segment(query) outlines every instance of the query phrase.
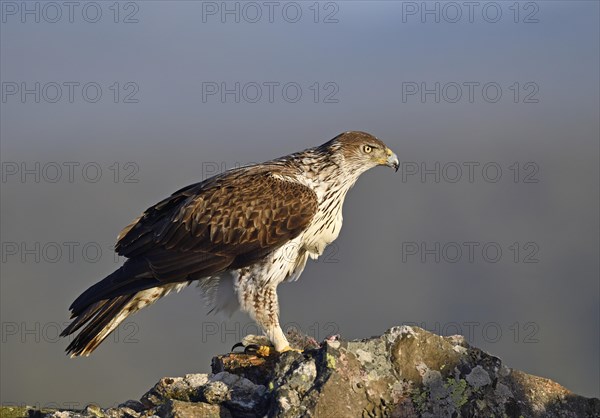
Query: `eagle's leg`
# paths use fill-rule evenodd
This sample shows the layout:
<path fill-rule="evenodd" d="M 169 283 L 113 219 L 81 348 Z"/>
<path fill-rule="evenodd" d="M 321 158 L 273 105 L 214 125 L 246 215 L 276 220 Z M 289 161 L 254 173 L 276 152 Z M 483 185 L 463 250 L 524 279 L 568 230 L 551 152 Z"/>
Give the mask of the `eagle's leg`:
<path fill-rule="evenodd" d="M 279 323 L 279 310 L 278 299 L 276 291 L 276 285 L 262 283 L 251 276 L 244 277 L 242 276 L 238 281 L 236 288 L 242 310 L 248 313 L 257 323 L 271 342 L 277 352 L 283 352 L 291 349 L 288 341 L 283 332 Z M 267 347 L 261 347 L 256 351 L 267 354 L 269 351 Z"/>

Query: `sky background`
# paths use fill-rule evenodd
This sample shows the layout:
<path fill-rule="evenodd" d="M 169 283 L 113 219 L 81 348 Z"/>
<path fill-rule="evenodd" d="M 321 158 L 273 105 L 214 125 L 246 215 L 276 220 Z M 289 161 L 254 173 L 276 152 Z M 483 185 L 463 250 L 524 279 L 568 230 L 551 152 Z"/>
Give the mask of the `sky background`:
<path fill-rule="evenodd" d="M 240 312 L 229 319 L 207 315 L 199 290 L 192 286 L 131 317 L 88 358 L 70 359 L 63 354 L 68 341 L 56 337 L 68 322 L 68 305 L 83 291 L 123 263 L 111 253 L 118 232 L 147 207 L 180 188 L 237 165 L 263 161 L 323 143 L 344 130 L 364 130 L 382 139 L 401 159 L 400 171 L 378 168 L 363 175 L 346 199 L 343 231 L 321 259 L 309 263 L 299 282 L 280 286 L 281 322 L 321 339 L 337 333 L 348 339 L 379 335 L 392 326 L 411 322 L 443 335 L 464 334 L 471 343 L 503 359 L 506 365 L 552 379 L 582 395 L 599 397 L 599 111 L 599 2 L 591 1 L 481 2 L 471 10 L 458 3 L 382 1 L 275 2 L 272 10 L 262 2 L 78 2 L 71 11 L 65 2 L 0 2 L 1 145 L 1 399 L 2 403 L 81 408 L 91 401 L 107 407 L 140 396 L 162 377 L 209 371 L 211 356 L 228 351 L 246 333 L 257 332 L 250 319 Z"/>

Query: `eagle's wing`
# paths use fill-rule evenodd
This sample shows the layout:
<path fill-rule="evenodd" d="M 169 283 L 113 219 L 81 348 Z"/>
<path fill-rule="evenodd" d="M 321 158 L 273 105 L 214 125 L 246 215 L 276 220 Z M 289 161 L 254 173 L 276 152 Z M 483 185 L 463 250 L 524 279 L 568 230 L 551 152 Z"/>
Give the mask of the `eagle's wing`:
<path fill-rule="evenodd" d="M 274 175 L 280 167 L 250 166 L 227 172 L 203 182 L 186 187 L 148 209 L 119 235 L 116 250 L 119 254 L 129 258 L 123 267 L 89 289 L 78 298 L 71 307 L 74 314 L 95 302 L 166 284 L 196 280 L 230 269 L 248 266 L 300 234 L 309 224 L 317 210 L 318 203 L 315 192 L 303 184 Z"/>
<path fill-rule="evenodd" d="M 165 250 L 183 253 L 203 253 L 247 259 L 250 264 L 254 255 L 259 257 L 297 236 L 309 224 L 317 210 L 317 197 L 314 191 L 301 183 L 273 175 L 273 171 L 259 166 L 252 166 L 229 172 L 208 181 L 186 187 L 148 209 L 119 235 L 116 250 L 119 254 L 129 258 L 151 252 L 158 247 Z"/>

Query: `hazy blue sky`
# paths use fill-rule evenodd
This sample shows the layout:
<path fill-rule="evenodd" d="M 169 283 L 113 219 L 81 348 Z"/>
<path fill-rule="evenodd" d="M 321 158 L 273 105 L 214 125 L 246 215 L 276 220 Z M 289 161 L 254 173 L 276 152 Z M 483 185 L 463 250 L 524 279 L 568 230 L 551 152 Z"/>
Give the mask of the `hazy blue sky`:
<path fill-rule="evenodd" d="M 299 282 L 280 286 L 281 320 L 321 339 L 334 332 L 353 339 L 381 333 L 393 325 L 411 322 L 444 334 L 460 333 L 510 366 L 553 379 L 582 395 L 599 396 L 599 111 L 599 3 L 595 1 L 482 2 L 470 9 L 462 3 L 376 1 L 241 3 L 175 1 L 127 2 L 24 2 L 1 1 L 1 190 L 1 402 L 81 407 L 91 401 L 105 406 L 139 396 L 161 377 L 208 371 L 212 355 L 227 351 L 246 332 L 256 331 L 248 317 L 238 313 L 229 320 L 207 315 L 198 290 L 191 287 L 132 317 L 89 358 L 71 360 L 63 354 L 68 341 L 55 338 L 68 321 L 68 307 L 77 295 L 121 265 L 110 252 L 118 232 L 147 207 L 181 187 L 238 164 L 261 161 L 317 145 L 346 130 L 365 130 L 381 138 L 399 155 L 402 170 L 375 169 L 362 177 L 346 199 L 343 232 L 324 258 L 309 264 Z"/>

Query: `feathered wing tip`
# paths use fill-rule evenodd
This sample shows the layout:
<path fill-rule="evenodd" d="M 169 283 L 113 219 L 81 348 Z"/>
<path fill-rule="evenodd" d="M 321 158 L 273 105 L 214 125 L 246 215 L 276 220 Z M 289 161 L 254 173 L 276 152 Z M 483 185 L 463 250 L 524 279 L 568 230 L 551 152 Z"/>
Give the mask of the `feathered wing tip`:
<path fill-rule="evenodd" d="M 93 352 L 99 345 L 132 311 L 130 304 L 135 295 L 124 295 L 108 300 L 102 300 L 91 305 L 75 318 L 71 324 L 61 333 L 61 336 L 67 336 L 72 334 L 85 325 L 83 329 L 68 346 L 66 350 L 71 357 L 80 356 L 87 356 Z"/>

